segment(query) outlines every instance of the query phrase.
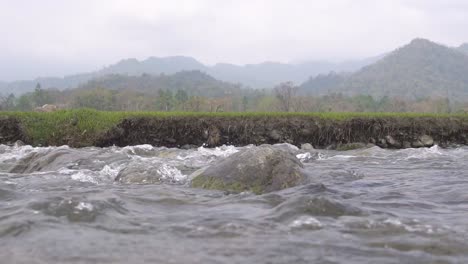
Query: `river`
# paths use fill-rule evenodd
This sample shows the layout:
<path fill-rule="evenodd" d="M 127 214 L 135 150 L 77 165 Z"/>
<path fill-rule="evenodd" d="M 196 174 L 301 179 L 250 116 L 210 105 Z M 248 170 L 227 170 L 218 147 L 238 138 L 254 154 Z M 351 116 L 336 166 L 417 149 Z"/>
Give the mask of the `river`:
<path fill-rule="evenodd" d="M 152 147 L 148 145 L 119 148 L 88 148 L 12 146 L 0 145 L 0 263 L 468 263 L 468 147 L 445 149 L 437 147 L 422 149 L 389 150 L 376 147 L 343 152 L 322 150 L 307 152 L 295 149 L 310 179 L 310 184 L 258 196 L 250 193 L 232 194 L 189 187 L 190 174 L 196 170 L 214 163 L 242 149 L 231 146 L 185 150 Z M 143 172 L 157 170 L 161 177 L 157 184 L 125 184 L 113 181 L 121 170 L 129 167 L 140 168 Z"/>

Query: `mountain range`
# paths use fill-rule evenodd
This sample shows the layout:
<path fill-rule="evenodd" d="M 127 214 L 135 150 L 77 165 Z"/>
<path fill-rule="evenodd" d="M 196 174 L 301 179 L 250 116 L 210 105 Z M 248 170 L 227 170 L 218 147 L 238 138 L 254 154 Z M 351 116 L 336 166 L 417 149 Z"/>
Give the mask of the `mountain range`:
<path fill-rule="evenodd" d="M 216 83 L 214 79 L 227 83 L 235 83 L 237 87 L 244 86 L 256 88 L 271 88 L 284 81 L 292 81 L 296 83 L 303 83 L 300 87 L 300 94 L 319 96 L 335 93 L 347 95 L 355 95 L 362 94 L 380 98 L 385 96 L 409 99 L 417 99 L 429 97 L 448 97 L 461 100 L 468 100 L 468 44 L 464 44 L 457 48 L 453 48 L 424 39 L 415 39 L 408 44 L 384 55 L 364 60 L 340 63 L 316 62 L 308 62 L 293 64 L 288 64 L 269 62 L 240 66 L 229 64 L 217 64 L 213 66 L 207 66 L 192 58 L 180 56 L 163 58 L 151 57 L 145 60 L 127 59 L 94 72 L 74 75 L 61 78 L 40 78 L 29 81 L 19 81 L 8 83 L 0 82 L 0 93 L 6 94 L 11 92 L 19 94 L 33 90 L 38 82 L 44 88 L 51 88 L 64 89 L 104 84 L 101 80 L 105 80 L 106 88 L 111 82 L 116 88 L 121 87 L 130 80 L 136 83 L 136 80 L 121 78 L 122 83 L 118 83 L 116 75 L 139 77 L 143 75 L 163 76 L 175 74 L 179 72 L 196 71 L 204 74 L 205 78 L 214 78 L 209 82 Z M 145 83 L 146 78 L 139 78 L 137 83 Z M 188 83 L 181 82 L 177 86 L 183 85 L 190 87 Z M 188 73 L 184 73 L 176 78 L 181 78 Z M 109 79 L 105 76 L 114 76 Z"/>
<path fill-rule="evenodd" d="M 221 81 L 236 83 L 249 87 L 256 88 L 270 88 L 282 82 L 288 81 L 292 81 L 299 84 L 305 81 L 311 76 L 332 71 L 340 72 L 347 71 L 355 71 L 366 65 L 371 64 L 380 58 L 378 57 L 361 60 L 338 63 L 334 63 L 317 61 L 312 61 L 294 64 L 289 64 L 273 62 L 266 62 L 258 64 L 251 64 L 240 66 L 232 64 L 222 63 L 211 66 L 204 65 L 195 59 L 190 57 L 178 56 L 161 58 L 153 57 L 140 61 L 136 59 L 126 59 L 97 71 L 93 72 L 68 76 L 61 78 L 38 78 L 34 80 L 22 81 L 18 81 L 7 83 L 0 83 L 0 93 L 12 93 L 19 94 L 32 91 L 39 82 L 43 88 L 56 88 L 60 90 L 78 87 L 93 79 L 111 74 L 117 74 L 133 76 L 138 76 L 144 74 L 157 75 L 164 74 L 169 75 L 183 71 L 201 71 Z"/>
<path fill-rule="evenodd" d="M 316 95 L 323 95 L 333 93 L 340 93 L 346 95 L 355 95 L 362 94 L 380 98 L 385 96 L 409 99 L 420 99 L 430 97 L 449 97 L 455 100 L 459 99 L 468 100 L 468 53 L 466 44 L 458 48 L 452 48 L 423 39 L 415 39 L 410 43 L 390 53 L 380 60 L 352 74 L 346 75 L 335 74 L 321 75 L 310 79 L 301 86 L 301 93 Z"/>

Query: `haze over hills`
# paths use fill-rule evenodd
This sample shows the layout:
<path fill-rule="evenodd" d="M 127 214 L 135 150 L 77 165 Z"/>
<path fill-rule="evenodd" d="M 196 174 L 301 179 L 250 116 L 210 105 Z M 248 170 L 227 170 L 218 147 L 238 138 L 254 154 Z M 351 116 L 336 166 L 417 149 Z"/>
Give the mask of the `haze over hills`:
<path fill-rule="evenodd" d="M 120 91 L 129 91 L 138 92 L 150 95 L 158 94 L 161 90 L 168 91 L 175 93 L 179 90 L 184 90 L 188 96 L 197 96 L 220 97 L 235 93 L 238 94 L 241 88 L 239 85 L 226 82 L 220 81 L 198 70 L 191 71 L 182 71 L 171 74 L 157 75 L 152 75 L 146 74 L 130 76 L 131 75 L 112 74 L 106 75 L 92 80 L 81 86 L 77 90 L 92 90 L 98 88 Z"/>
<path fill-rule="evenodd" d="M 136 75 L 147 74 L 158 75 L 162 73 L 171 74 L 182 71 L 187 71 L 196 70 L 204 72 L 219 80 L 237 83 L 255 88 L 270 88 L 282 82 L 289 81 L 297 83 L 301 83 L 305 81 L 311 76 L 332 71 L 343 72 L 355 71 L 378 60 L 381 57 L 375 57 L 363 60 L 338 63 L 322 62 L 318 61 L 314 62 L 312 61 L 295 64 L 289 64 L 273 62 L 266 62 L 258 64 L 250 64 L 241 66 L 225 63 L 220 63 L 213 66 L 207 66 L 190 57 L 177 56 L 173 57 L 160 58 L 152 57 L 142 61 L 134 59 L 123 60 L 118 63 L 105 68 L 98 73 L 101 74 L 113 74 Z"/>
<path fill-rule="evenodd" d="M 332 75 L 326 76 L 326 85 L 317 84 L 323 82 L 324 76 L 311 79 L 302 85 L 301 90 L 306 93 L 316 95 L 322 95 L 333 92 L 348 95 L 364 94 L 379 98 L 385 96 L 409 99 L 417 99 L 429 97 L 449 97 L 453 99 L 468 99 L 468 57 L 459 50 L 451 48 L 423 39 L 416 39 L 407 45 L 396 50 L 374 64 L 365 67 L 359 71 L 348 76 Z"/>
<path fill-rule="evenodd" d="M 458 49 L 459 50 L 467 54 L 468 56 L 468 43 L 465 43 L 461 45 Z"/>
<path fill-rule="evenodd" d="M 20 94 L 34 90 L 37 83 L 41 84 L 43 88 L 57 88 L 61 90 L 65 89 L 74 88 L 95 78 L 111 74 L 118 74 L 134 76 L 145 74 L 156 75 L 165 74 L 170 75 L 182 71 L 191 71 L 195 70 L 204 72 L 219 80 L 229 82 L 236 83 L 254 88 L 270 88 L 282 82 L 288 81 L 292 81 L 299 84 L 305 81 L 311 76 L 332 71 L 340 72 L 347 71 L 356 71 L 364 66 L 372 63 L 379 59 L 379 57 L 375 57 L 362 60 L 344 62 L 340 63 L 320 62 L 321 61 L 314 62 L 310 61 L 296 64 L 289 64 L 270 62 L 240 66 L 232 64 L 222 63 L 212 66 L 208 66 L 203 64 L 191 57 L 177 56 L 160 58 L 152 57 L 145 60 L 139 61 L 135 59 L 126 59 L 95 72 L 73 75 L 62 78 L 38 78 L 34 80 L 24 81 L 17 81 L 9 83 L 0 83 L 0 92 L 5 94 L 10 93 Z"/>
<path fill-rule="evenodd" d="M 423 39 L 415 39 L 410 43 L 386 55 L 363 60 L 340 63 L 316 62 L 306 62 L 294 64 L 288 64 L 269 62 L 241 66 L 230 64 L 217 64 L 213 66 L 206 66 L 193 58 L 180 56 L 160 58 L 152 57 L 142 61 L 134 59 L 126 59 L 95 72 L 74 75 L 61 78 L 40 78 L 30 81 L 18 81 L 10 83 L 0 82 L 0 93 L 6 94 L 11 93 L 20 94 L 34 90 L 37 83 L 41 84 L 43 88 L 58 88 L 59 90 L 99 84 L 99 80 L 108 80 L 105 76 L 118 74 L 132 76 L 152 75 L 157 76 L 162 74 L 169 75 L 184 71 L 198 71 L 215 81 L 227 82 L 255 88 L 271 88 L 282 82 L 291 81 L 298 83 L 302 83 L 300 93 L 318 96 L 334 93 L 341 93 L 345 95 L 351 95 L 362 94 L 380 98 L 384 96 L 414 99 L 429 97 L 450 97 L 462 100 L 468 99 L 468 44 L 464 44 L 457 48 L 451 48 Z M 116 87 L 123 87 L 114 80 L 118 79 L 114 75 L 111 79 Z M 186 87 L 191 87 L 190 83 L 183 83 Z M 128 84 L 127 79 L 121 83 Z M 109 86 L 107 81 L 105 87 Z"/>

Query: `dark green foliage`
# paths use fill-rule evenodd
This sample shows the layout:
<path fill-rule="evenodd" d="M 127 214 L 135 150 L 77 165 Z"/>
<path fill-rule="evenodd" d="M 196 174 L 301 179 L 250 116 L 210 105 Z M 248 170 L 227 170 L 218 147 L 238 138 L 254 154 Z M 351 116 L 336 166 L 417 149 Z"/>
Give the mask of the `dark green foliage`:
<path fill-rule="evenodd" d="M 468 57 L 453 49 L 422 39 L 417 39 L 406 46 L 397 50 L 375 64 L 364 68 L 364 69 L 352 75 L 338 88 L 348 95 L 365 94 L 380 98 L 386 96 L 412 100 L 430 97 L 447 97 L 453 100 L 468 100 Z"/>
<path fill-rule="evenodd" d="M 75 96 L 73 99 L 73 106 L 76 108 L 90 108 L 98 110 L 113 110 L 115 107 L 113 95 L 112 91 L 106 89 L 98 88 L 99 89 L 89 90 L 83 91 Z"/>
<path fill-rule="evenodd" d="M 429 98 L 447 98 L 451 101 L 468 101 L 468 56 L 457 50 L 422 39 L 415 39 L 409 44 L 391 53 L 379 61 L 349 76 L 337 74 L 312 78 L 301 86 L 301 93 L 317 96 L 335 93 L 341 93 L 348 96 L 363 95 L 369 95 L 375 98 L 382 98 L 386 96 L 403 100 L 417 100 Z M 468 46 L 464 45 L 459 50 L 466 50 Z"/>
<path fill-rule="evenodd" d="M 325 75 L 322 74 L 315 77 L 312 77 L 301 85 L 298 92 L 302 95 L 309 95 L 320 96 L 329 94 L 333 91 L 338 90 L 341 84 L 346 80 L 347 74 L 338 74 L 334 72 L 329 73 L 331 74 Z"/>

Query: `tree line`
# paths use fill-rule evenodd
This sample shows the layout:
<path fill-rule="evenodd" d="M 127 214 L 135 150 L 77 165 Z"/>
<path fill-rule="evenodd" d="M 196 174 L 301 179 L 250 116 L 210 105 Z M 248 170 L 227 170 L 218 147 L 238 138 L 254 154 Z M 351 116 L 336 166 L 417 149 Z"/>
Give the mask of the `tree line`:
<path fill-rule="evenodd" d="M 304 92 L 304 87 L 299 87 L 290 82 L 281 83 L 272 89 L 254 89 L 235 84 L 219 81 L 199 71 L 189 71 L 168 75 L 163 74 L 155 76 L 145 74 L 138 76 L 110 75 L 95 79 L 74 89 L 62 90 L 50 88 L 45 90 L 38 83 L 33 91 L 17 97 L 13 94 L 5 95 L 0 95 L 0 111 L 31 111 L 46 104 L 56 105 L 59 109 L 86 108 L 109 111 L 178 111 L 201 112 L 347 112 L 424 112 L 443 113 L 468 112 L 468 103 L 453 102 L 443 97 L 429 97 L 410 100 L 404 98 L 384 96 L 378 99 L 368 95 L 359 95 L 349 96 L 339 93 L 329 93 L 319 96 Z M 325 81 L 322 85 L 327 86 Z"/>
<path fill-rule="evenodd" d="M 12 94 L 0 96 L 0 111 L 31 111 L 46 104 L 57 105 L 60 109 L 87 108 L 108 111 L 170 111 L 209 112 L 354 112 L 424 112 L 441 113 L 468 112 L 468 103 L 452 103 L 445 98 L 427 98 L 416 100 L 405 100 L 401 98 L 384 97 L 379 99 L 367 95 L 347 96 L 340 94 L 332 94 L 318 97 L 301 95 L 297 95 L 298 88 L 291 83 L 283 83 L 271 90 L 252 90 L 235 94 L 226 94 L 222 96 L 212 97 L 197 95 L 192 95 L 187 91 L 183 89 L 172 90 L 162 89 L 152 93 L 146 93 L 133 90 L 112 90 L 104 88 L 80 89 L 60 91 L 55 89 L 42 89 L 39 84 L 34 91 L 17 97 Z"/>

